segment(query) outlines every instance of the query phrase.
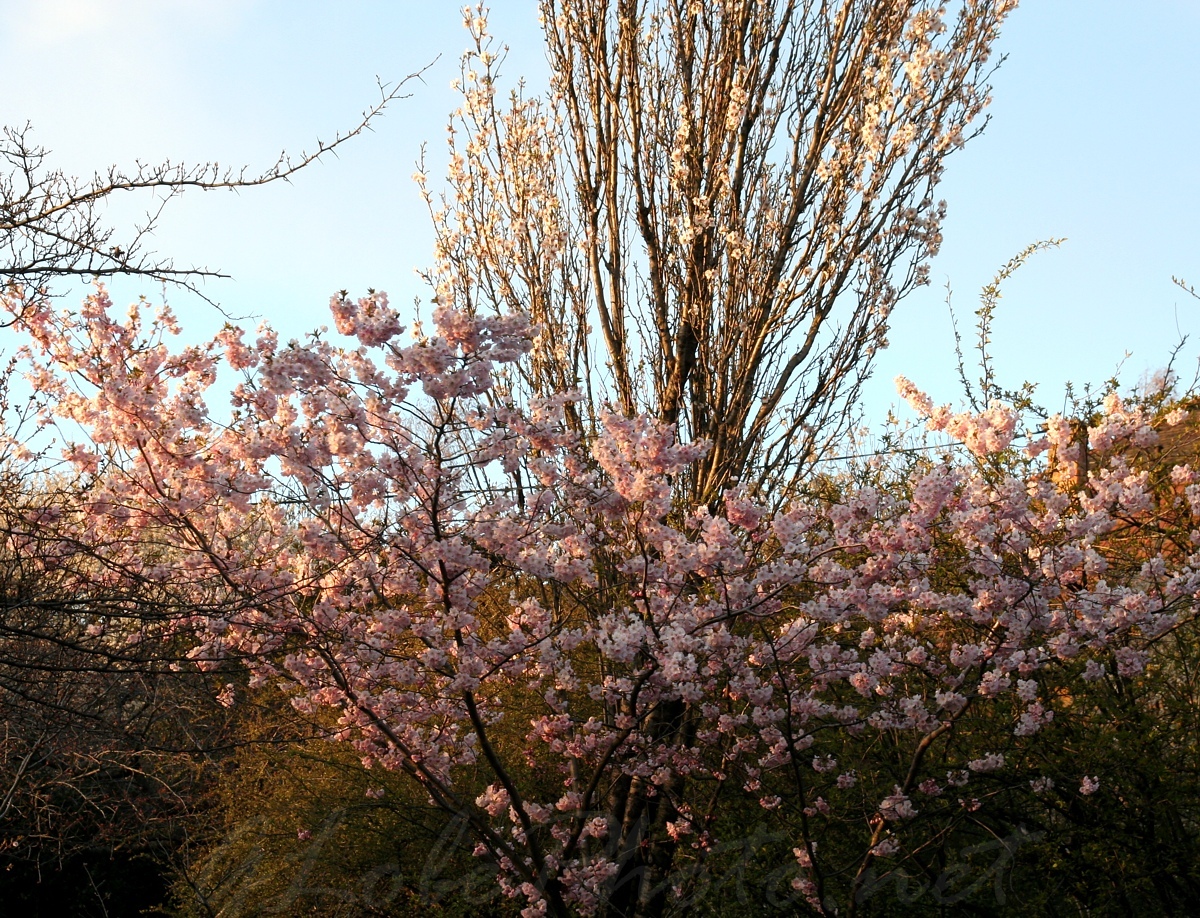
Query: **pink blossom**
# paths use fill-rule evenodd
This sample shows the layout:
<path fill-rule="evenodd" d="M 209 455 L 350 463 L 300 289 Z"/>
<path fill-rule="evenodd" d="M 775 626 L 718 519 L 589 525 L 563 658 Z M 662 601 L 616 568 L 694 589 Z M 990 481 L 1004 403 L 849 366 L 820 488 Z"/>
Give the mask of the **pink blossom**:
<path fill-rule="evenodd" d="M 898 821 L 912 818 L 917 815 L 917 810 L 907 796 L 896 789 L 895 793 L 885 798 L 880 804 L 880 812 L 888 821 Z"/>

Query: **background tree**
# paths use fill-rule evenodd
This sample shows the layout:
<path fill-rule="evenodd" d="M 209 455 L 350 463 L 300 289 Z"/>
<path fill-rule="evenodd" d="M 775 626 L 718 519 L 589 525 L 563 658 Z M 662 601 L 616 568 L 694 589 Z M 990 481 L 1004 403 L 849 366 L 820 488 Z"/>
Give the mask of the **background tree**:
<path fill-rule="evenodd" d="M 463 66 L 463 105 L 451 127 L 452 167 L 445 196 L 428 195 L 438 230 L 438 262 L 428 275 L 438 302 L 474 311 L 525 309 L 543 333 L 523 376 L 529 392 L 542 396 L 579 387 L 586 392 L 584 429 L 595 432 L 597 412 L 608 403 L 627 415 L 643 410 L 679 427 L 682 438 L 713 444 L 688 472 L 687 502 L 714 505 L 731 480 L 754 486 L 791 484 L 838 440 L 899 299 L 926 279 L 925 260 L 938 250 L 944 206 L 934 196 L 947 156 L 980 129 L 975 121 L 987 103 L 993 44 L 1012 1 L 965 0 L 950 7 L 925 0 L 760 3 L 749 0 L 548 0 L 541 5 L 553 87 L 544 99 L 515 94 L 507 107 L 496 98 L 500 56 L 488 34 L 482 5 L 466 17 L 477 44 Z"/>
<path fill-rule="evenodd" d="M 64 476 L 22 475 L 9 459 L 0 514 L 0 718 L 0 897 L 28 914 L 130 914 L 159 903 L 166 892 L 162 866 L 198 826 L 218 776 L 211 763 L 232 743 L 230 714 L 215 701 L 212 678 L 182 667 L 189 644 L 175 629 L 155 590 L 106 589 L 91 555 L 71 536 L 79 519 L 69 511 L 79 483 Z"/>
<path fill-rule="evenodd" d="M 364 769 L 353 749 L 323 740 L 285 744 L 256 743 L 239 750 L 221 784 L 221 827 L 207 845 L 197 845 L 182 868 L 176 890 L 183 915 L 200 917 L 216 914 L 237 918 L 260 915 L 385 916 L 516 916 L 521 908 L 500 894 L 491 865 L 472 856 L 467 843 L 469 828 L 429 802 L 417 786 L 400 774 Z"/>

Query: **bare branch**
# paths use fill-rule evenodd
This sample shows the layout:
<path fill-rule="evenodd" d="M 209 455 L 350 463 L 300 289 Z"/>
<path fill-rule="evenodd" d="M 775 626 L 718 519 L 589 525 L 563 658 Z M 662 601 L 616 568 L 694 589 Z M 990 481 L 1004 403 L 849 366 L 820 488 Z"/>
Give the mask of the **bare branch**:
<path fill-rule="evenodd" d="M 390 104 L 409 95 L 406 89 L 411 80 L 420 79 L 428 66 L 393 85 L 378 83 L 379 97 L 361 116 L 358 122 L 329 141 L 318 140 L 313 150 L 293 156 L 283 151 L 273 165 L 261 171 L 225 168 L 215 161 L 194 165 L 169 161 L 153 166 L 136 161 L 131 171 L 115 165 L 85 181 L 48 165 L 49 151 L 33 142 L 31 125 L 3 128 L 0 138 L 0 285 L 33 293 L 46 293 L 56 280 L 69 277 L 88 278 L 135 276 L 179 286 L 208 299 L 198 287 L 206 279 L 227 277 L 218 269 L 192 265 L 182 266 L 148 248 L 148 241 L 155 231 L 169 202 L 187 190 L 236 191 L 289 180 L 302 170 L 372 128 Z M 100 205 L 115 194 L 148 193 L 154 198 L 140 221 L 129 230 L 120 230 L 105 221 Z"/>

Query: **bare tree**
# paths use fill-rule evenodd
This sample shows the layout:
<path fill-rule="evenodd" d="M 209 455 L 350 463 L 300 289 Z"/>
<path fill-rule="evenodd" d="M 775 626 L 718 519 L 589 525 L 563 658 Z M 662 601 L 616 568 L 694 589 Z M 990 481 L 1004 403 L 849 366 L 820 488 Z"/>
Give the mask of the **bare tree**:
<path fill-rule="evenodd" d="M 717 0 L 543 0 L 542 11 L 553 84 L 545 99 L 515 93 L 508 107 L 496 99 L 495 83 L 501 60 L 487 34 L 482 6 L 471 23 L 478 43 L 463 65 L 463 104 L 451 129 L 452 160 L 448 194 L 428 197 L 439 233 L 438 263 L 428 274 L 439 299 L 479 309 L 527 308 L 544 333 L 523 381 L 533 395 L 584 386 L 588 413 L 608 404 L 627 414 L 643 409 L 678 425 L 685 439 L 708 439 L 713 447 L 692 471 L 691 501 L 710 504 L 735 479 L 757 488 L 792 484 L 843 432 L 897 302 L 926 279 L 925 261 L 938 250 L 944 207 L 934 196 L 947 156 L 980 128 L 972 126 L 988 102 L 991 52 L 1010 0 L 960 0 L 948 11 L 934 0 Z"/>
<path fill-rule="evenodd" d="M 226 717 L 212 698 L 211 679 L 179 666 L 189 646 L 173 633 L 170 618 L 153 592 L 116 592 L 97 585 L 92 558 L 67 535 L 78 521 L 60 512 L 68 492 L 47 479 L 26 478 L 10 468 L 0 473 L 5 497 L 0 508 L 0 737 L 0 851 L 6 864 L 22 861 L 48 867 L 84 848 L 109 851 L 150 846 L 170 839 L 177 823 L 202 802 L 187 789 L 197 784 L 196 756 L 210 751 Z"/>
<path fill-rule="evenodd" d="M 31 293 L 46 291 L 54 280 L 66 277 L 99 278 L 123 275 L 176 284 L 199 294 L 198 281 L 226 276 L 217 269 L 179 264 L 149 248 L 149 241 L 170 201 L 187 190 L 239 190 L 291 179 L 296 173 L 369 129 L 391 103 L 406 96 L 405 88 L 422 70 L 393 85 L 379 84 L 379 97 L 354 126 L 327 142 L 318 140 L 315 149 L 292 157 L 285 150 L 274 164 L 260 172 L 220 167 L 216 162 L 193 165 L 168 161 L 154 166 L 136 162 L 131 170 L 113 166 L 84 180 L 48 165 L 49 151 L 33 142 L 30 124 L 0 130 L 0 286 L 20 288 Z M 154 200 L 142 219 L 127 231 L 121 231 L 106 222 L 102 206 L 109 198 L 128 192 L 153 194 Z"/>

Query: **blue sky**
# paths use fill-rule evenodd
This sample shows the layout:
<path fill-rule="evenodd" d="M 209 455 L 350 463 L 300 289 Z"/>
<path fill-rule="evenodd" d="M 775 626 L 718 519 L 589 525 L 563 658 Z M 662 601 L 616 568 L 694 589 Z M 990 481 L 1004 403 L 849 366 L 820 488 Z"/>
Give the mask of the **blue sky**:
<path fill-rule="evenodd" d="M 188 194 L 166 215 L 155 248 L 177 260 L 220 268 L 235 278 L 205 288 L 232 313 L 264 316 L 292 336 L 327 322 L 326 303 L 336 289 L 386 288 L 398 305 L 424 293 L 413 269 L 430 261 L 430 224 L 410 178 L 424 142 L 437 176 L 459 54 L 467 42 L 456 3 L 276 0 L 0 0 L 3 83 L 0 118 L 6 124 L 33 123 L 36 139 L 52 150 L 54 165 L 85 174 L 110 164 L 175 160 L 268 166 L 283 148 L 297 152 L 349 125 L 376 96 L 375 77 L 392 82 L 433 62 L 409 99 L 394 105 L 371 133 L 286 185 L 233 194 Z M 1102 381 L 1130 351 L 1122 378 L 1131 383 L 1163 362 L 1181 331 L 1200 341 L 1200 305 L 1170 283 L 1174 274 L 1200 285 L 1200 174 L 1200 72 L 1194 42 L 1200 31 L 1200 5 L 1192 0 L 1161 0 L 1135 5 L 1107 0 L 1028 0 L 1013 14 L 998 50 L 1009 56 L 996 78 L 988 131 L 951 160 L 940 194 L 950 203 L 944 246 L 932 269 L 933 285 L 910 298 L 895 314 L 892 341 L 868 393 L 868 415 L 878 417 L 894 399 L 891 378 L 902 371 L 944 401 L 958 398 L 944 283 L 951 282 L 963 332 L 972 330 L 977 291 L 1008 258 L 1034 240 L 1066 236 L 1063 248 L 1039 255 L 1008 284 L 992 337 L 1002 383 L 1039 380 L 1044 402 L 1060 405 L 1063 381 Z M 512 48 L 505 74 L 540 84 L 545 72 L 533 0 L 497 0 L 491 18 L 494 33 Z M 188 324 L 205 333 L 221 324 L 219 315 L 170 294 Z M 158 291 L 127 282 L 114 288 L 118 299 Z M 110 213 L 120 223 L 138 202 L 119 202 Z"/>

